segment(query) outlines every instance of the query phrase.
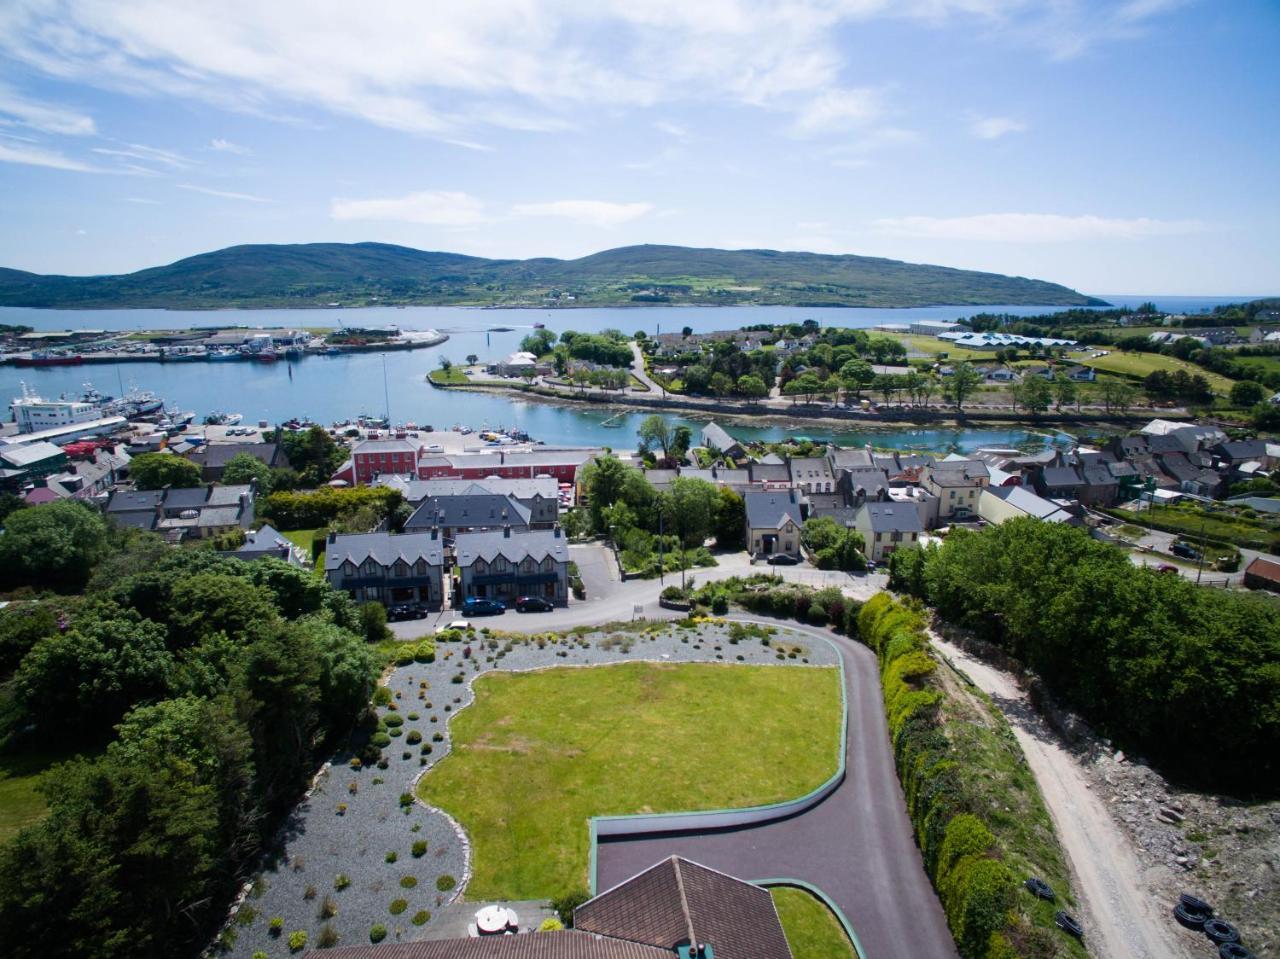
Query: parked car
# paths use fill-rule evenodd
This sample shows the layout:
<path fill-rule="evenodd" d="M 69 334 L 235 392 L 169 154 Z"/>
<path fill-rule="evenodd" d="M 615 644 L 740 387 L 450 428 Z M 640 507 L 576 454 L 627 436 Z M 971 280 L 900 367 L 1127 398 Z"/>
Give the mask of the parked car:
<path fill-rule="evenodd" d="M 387 611 L 387 617 L 389 621 L 411 620 L 415 619 L 419 620 L 427 618 L 427 610 L 416 604 L 409 603 L 390 606 Z"/>
<path fill-rule="evenodd" d="M 470 597 L 465 600 L 461 610 L 466 614 L 471 616 L 480 615 L 502 615 L 506 609 L 505 604 L 497 600 L 474 597 Z"/>
<path fill-rule="evenodd" d="M 784 553 L 782 554 L 773 554 L 768 557 L 767 563 L 771 565 L 779 565 L 794 566 L 799 564 L 799 559 L 789 554 Z"/>
<path fill-rule="evenodd" d="M 1156 567 L 1156 570 L 1161 573 L 1167 573 L 1178 574 L 1179 571 L 1177 567 L 1169 564 L 1162 564 Z"/>
<path fill-rule="evenodd" d="M 1189 544 L 1175 540 L 1171 547 L 1172 554 L 1179 557 L 1194 560 L 1200 559 L 1201 554 Z"/>
<path fill-rule="evenodd" d="M 554 605 L 550 602 L 540 597 L 528 596 L 522 596 L 516 599 L 515 606 L 517 612 L 549 612 L 554 610 Z"/>
<path fill-rule="evenodd" d="M 437 635 L 450 631 L 464 632 L 472 628 L 472 624 L 468 621 L 464 619 L 456 619 L 437 627 L 436 632 Z"/>

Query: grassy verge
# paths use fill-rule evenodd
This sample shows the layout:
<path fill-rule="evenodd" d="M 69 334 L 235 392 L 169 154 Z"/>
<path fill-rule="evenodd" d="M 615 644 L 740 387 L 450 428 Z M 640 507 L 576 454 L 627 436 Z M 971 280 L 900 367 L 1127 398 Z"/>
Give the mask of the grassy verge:
<path fill-rule="evenodd" d="M 1270 552 L 1280 551 L 1280 530 L 1262 521 L 1191 507 L 1157 507 L 1136 512 L 1114 509 L 1102 510 L 1125 523 L 1177 534 L 1194 543 L 1200 542 L 1202 535 L 1208 542 L 1239 546 Z"/>
<path fill-rule="evenodd" d="M 781 887 L 770 890 L 794 959 L 854 959 L 855 953 L 852 945 L 839 922 L 823 902 L 803 889 Z"/>
<path fill-rule="evenodd" d="M 48 808 L 44 797 L 36 790 L 45 771 L 57 762 L 64 760 L 67 756 L 31 755 L 0 755 L 0 843 L 6 842 L 24 828 L 40 821 L 46 815 Z"/>
<path fill-rule="evenodd" d="M 459 819 L 473 841 L 474 873 L 467 895 L 474 899 L 524 899 L 551 896 L 586 886 L 589 816 L 741 807 L 798 797 L 819 785 L 837 769 L 840 709 L 839 674 L 835 668 L 785 668 L 730 665 L 628 663 L 589 669 L 556 669 L 524 674 L 490 673 L 475 682 L 476 701 L 452 721 L 453 752 L 420 781 L 419 796 Z"/>
<path fill-rule="evenodd" d="M 435 385 L 467 385 L 470 381 L 461 369 L 457 367 L 452 367 L 448 370 L 440 369 L 432 370 L 428 375 L 428 379 Z"/>
<path fill-rule="evenodd" d="M 1104 357 L 1093 357 L 1085 353 L 1072 358 L 1081 364 L 1102 371 L 1139 379 L 1157 370 L 1172 372 L 1182 370 L 1190 375 L 1199 374 L 1205 377 L 1215 392 L 1223 394 L 1228 393 L 1234 381 L 1186 361 L 1156 353 L 1142 353 L 1111 350 Z"/>
<path fill-rule="evenodd" d="M 297 529 L 299 530 L 280 531 L 282 536 L 298 547 L 306 551 L 309 557 L 311 553 L 313 541 L 318 534 L 323 535 L 324 529 Z"/>

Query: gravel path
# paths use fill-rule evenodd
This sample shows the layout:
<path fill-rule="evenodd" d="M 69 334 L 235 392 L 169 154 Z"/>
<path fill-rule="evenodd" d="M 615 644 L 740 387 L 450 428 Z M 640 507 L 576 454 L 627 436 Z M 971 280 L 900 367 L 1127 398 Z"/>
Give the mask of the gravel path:
<path fill-rule="evenodd" d="M 467 644 L 440 644 L 435 664 L 418 663 L 389 671 L 382 682 L 391 692 L 396 709 L 378 708 L 380 718 L 393 713 L 405 720 L 382 754 L 386 768 L 350 766 L 354 752 L 340 751 L 318 775 L 313 790 L 297 808 L 281 834 L 278 853 L 264 869 L 229 926 L 236 938 L 227 955 L 248 959 L 259 949 L 274 957 L 290 955 L 287 940 L 293 931 L 306 931 L 308 950 L 317 946 L 326 927 L 338 935 L 338 945 L 367 945 L 373 925 L 385 925 L 387 942 L 433 938 L 431 915 L 463 893 L 470 870 L 466 836 L 450 817 L 416 800 L 402 807 L 401 794 L 412 793 L 417 779 L 450 751 L 448 720 L 472 701 L 470 679 L 490 670 L 518 671 L 561 666 L 592 666 L 625 661 L 716 662 L 774 665 L 835 665 L 838 657 L 830 647 L 793 633 L 786 640 L 805 649 L 795 658 L 778 660 L 776 651 L 754 638 L 731 644 L 728 624 L 709 622 L 692 629 L 664 623 L 659 632 L 626 632 L 512 637 L 514 641 L 479 636 L 469 644 L 471 656 L 463 657 Z M 272 936 L 270 922 L 282 918 L 281 935 Z M 444 890 L 436 885 L 444 877 L 452 877 L 456 885 Z M 414 856 L 414 842 L 426 842 L 425 854 Z M 408 744 L 413 732 L 421 734 L 421 743 Z M 337 911 L 325 918 L 327 905 Z"/>
<path fill-rule="evenodd" d="M 934 635 L 931 640 L 988 695 L 1005 714 L 1037 780 L 1061 843 L 1070 861 L 1084 907 L 1085 941 L 1091 954 L 1102 959 L 1167 959 L 1196 956 L 1173 933 L 1166 908 L 1145 892 L 1147 888 L 1137 856 L 1101 798 L 1095 794 L 1077 761 L 1039 716 L 1014 678 Z"/>

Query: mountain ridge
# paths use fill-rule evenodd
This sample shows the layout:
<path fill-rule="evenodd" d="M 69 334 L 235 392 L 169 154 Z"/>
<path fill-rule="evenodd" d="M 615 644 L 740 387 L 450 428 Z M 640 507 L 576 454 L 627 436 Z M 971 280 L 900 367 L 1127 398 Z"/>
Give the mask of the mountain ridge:
<path fill-rule="evenodd" d="M 0 305 L 54 308 L 133 308 L 322 307 L 337 302 L 344 306 L 391 304 L 537 307 L 677 304 L 907 307 L 941 305 L 1099 305 L 1103 302 L 1048 281 L 873 257 L 759 249 L 729 250 L 650 244 L 613 248 L 578 258 L 494 259 L 373 242 L 354 243 L 244 244 L 204 253 L 126 274 L 86 276 L 44 275 L 0 267 Z"/>

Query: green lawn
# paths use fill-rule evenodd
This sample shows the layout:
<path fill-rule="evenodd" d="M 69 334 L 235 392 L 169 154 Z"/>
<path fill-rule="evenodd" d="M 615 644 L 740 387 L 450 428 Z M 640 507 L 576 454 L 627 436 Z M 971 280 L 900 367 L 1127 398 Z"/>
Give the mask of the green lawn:
<path fill-rule="evenodd" d="M 825 904 L 810 893 L 798 888 L 779 887 L 770 890 L 794 958 L 796 959 L 855 959 L 854 950 L 840 923 Z"/>
<path fill-rule="evenodd" d="M 739 665 L 627 663 L 588 669 L 566 668 L 519 674 L 495 672 L 477 678 L 477 701 L 452 720 L 453 752 L 420 781 L 419 796 L 456 817 L 471 836 L 474 874 L 467 892 L 471 899 L 534 899 L 586 887 L 589 849 L 587 821 L 590 816 L 741 807 L 798 797 L 819 785 L 837 770 L 841 712 L 838 669 Z"/>
<path fill-rule="evenodd" d="M 1266 374 L 1280 372 L 1280 356 L 1236 356 L 1232 358 L 1239 364 L 1247 368 L 1252 376 L 1260 378 Z"/>
<path fill-rule="evenodd" d="M 1140 379 L 1157 370 L 1175 371 L 1183 370 L 1190 374 L 1200 374 L 1206 378 L 1216 393 L 1228 393 L 1234 381 L 1191 363 L 1158 353 L 1142 353 L 1118 351 L 1113 349 L 1105 356 L 1096 358 L 1085 354 L 1072 354 L 1071 358 L 1083 365 L 1102 371 L 1133 377 Z"/>
<path fill-rule="evenodd" d="M 325 530 L 318 528 L 316 529 L 303 529 L 287 531 L 279 531 L 285 538 L 295 545 L 305 550 L 310 556 L 313 540 L 317 534 L 323 535 Z"/>
<path fill-rule="evenodd" d="M 994 361 L 995 350 L 976 350 L 957 346 L 949 341 L 926 335 L 907 334 L 892 336 L 905 346 L 909 352 L 918 352 L 931 359 L 938 353 L 946 353 L 949 363 L 963 360 L 980 361 Z"/>
<path fill-rule="evenodd" d="M 62 756 L 24 755 L 0 755 L 0 842 L 7 842 L 23 828 L 43 819 L 47 811 L 47 804 L 44 799 L 36 790 L 42 775 L 51 765 L 67 757 Z"/>
<path fill-rule="evenodd" d="M 440 385 L 464 385 L 470 382 L 461 368 L 454 366 L 448 370 L 438 369 L 429 372 L 428 377 L 431 382 Z"/>

